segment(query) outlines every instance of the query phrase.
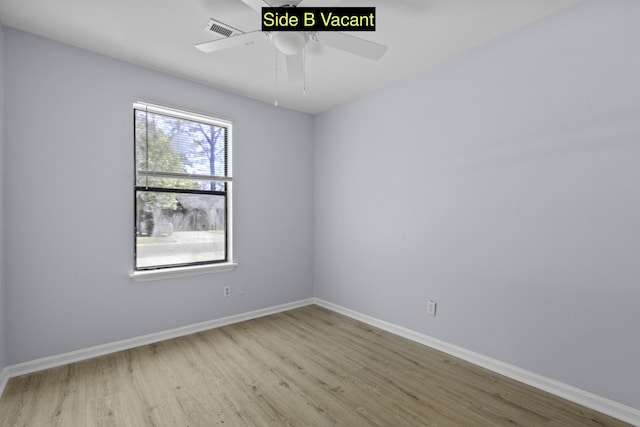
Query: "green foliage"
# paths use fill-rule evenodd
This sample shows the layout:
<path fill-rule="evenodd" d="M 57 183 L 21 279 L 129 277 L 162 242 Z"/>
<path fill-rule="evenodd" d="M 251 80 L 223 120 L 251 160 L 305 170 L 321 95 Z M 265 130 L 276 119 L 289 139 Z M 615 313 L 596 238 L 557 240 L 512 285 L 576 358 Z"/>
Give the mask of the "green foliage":
<path fill-rule="evenodd" d="M 175 152 L 171 147 L 171 136 L 158 127 L 155 119 L 147 120 L 144 112 L 138 111 L 136 118 L 136 161 L 137 171 L 161 172 L 188 173 L 184 168 L 186 161 L 185 155 Z M 165 177 L 159 177 L 137 176 L 137 186 L 184 189 L 198 189 L 198 184 L 194 180 Z M 147 192 L 141 194 L 139 200 L 148 209 L 167 209 L 176 210 L 178 201 L 172 193 L 155 193 Z"/>

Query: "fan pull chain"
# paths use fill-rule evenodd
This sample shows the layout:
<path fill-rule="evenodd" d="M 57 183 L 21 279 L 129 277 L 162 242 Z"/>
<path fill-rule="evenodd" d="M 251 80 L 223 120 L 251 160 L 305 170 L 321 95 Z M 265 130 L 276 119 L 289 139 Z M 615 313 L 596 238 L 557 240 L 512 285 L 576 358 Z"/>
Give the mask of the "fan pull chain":
<path fill-rule="evenodd" d="M 275 53 L 275 97 L 274 106 L 278 106 L 279 105 L 278 98 L 278 49 L 276 48 L 274 49 Z"/>
<path fill-rule="evenodd" d="M 306 45 L 302 52 L 303 58 L 303 96 L 306 96 Z"/>

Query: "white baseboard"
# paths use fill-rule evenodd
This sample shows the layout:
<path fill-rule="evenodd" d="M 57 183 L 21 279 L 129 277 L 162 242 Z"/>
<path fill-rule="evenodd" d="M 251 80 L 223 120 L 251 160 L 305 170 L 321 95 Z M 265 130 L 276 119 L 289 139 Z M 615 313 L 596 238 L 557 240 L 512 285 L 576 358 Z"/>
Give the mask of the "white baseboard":
<path fill-rule="evenodd" d="M 528 385 L 532 386 L 573 402 L 637 426 L 640 426 L 640 410 L 622 404 L 546 377 L 534 373 L 512 365 L 439 340 L 406 328 L 363 314 L 347 308 L 318 298 L 314 298 L 314 303 L 320 306 L 347 316 L 354 319 L 438 350 Z"/>
<path fill-rule="evenodd" d="M 141 336 L 60 354 L 8 366 L 0 371 L 0 396 L 2 396 L 7 383 L 10 378 L 72 363 L 112 353 L 158 342 L 207 330 L 257 318 L 309 305 L 314 303 L 313 298 L 307 299 L 226 317 Z"/>
<path fill-rule="evenodd" d="M 0 397 L 1 397 L 9 379 L 9 371 L 7 367 L 6 367 L 1 370 L 0 371 Z"/>

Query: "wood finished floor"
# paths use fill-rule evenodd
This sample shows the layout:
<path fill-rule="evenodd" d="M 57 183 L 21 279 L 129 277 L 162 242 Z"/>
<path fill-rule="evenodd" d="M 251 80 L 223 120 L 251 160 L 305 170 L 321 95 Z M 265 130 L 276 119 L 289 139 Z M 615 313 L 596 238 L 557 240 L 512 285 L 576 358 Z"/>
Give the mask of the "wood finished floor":
<path fill-rule="evenodd" d="M 541 426 L 622 426 L 627 424 L 506 378 L 429 348 L 316 306 L 310 306 L 274 315 L 154 344 L 11 379 L 0 401 L 0 426 L 280 426 L 499 426 L 508 425 Z"/>

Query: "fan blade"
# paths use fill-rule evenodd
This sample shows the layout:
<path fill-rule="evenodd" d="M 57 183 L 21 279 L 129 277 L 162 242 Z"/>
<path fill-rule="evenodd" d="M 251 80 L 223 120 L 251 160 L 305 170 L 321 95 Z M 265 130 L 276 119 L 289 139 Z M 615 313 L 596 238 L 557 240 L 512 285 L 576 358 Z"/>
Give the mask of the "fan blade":
<path fill-rule="evenodd" d="M 262 7 L 267 7 L 271 6 L 262 0 L 240 0 L 244 3 L 256 11 L 260 13 L 262 12 Z"/>
<path fill-rule="evenodd" d="M 250 45 L 267 38 L 261 31 L 255 31 L 253 32 L 249 32 L 226 38 L 219 39 L 195 45 L 196 48 L 206 53 L 209 53 L 233 47 L 241 45 Z"/>
<path fill-rule="evenodd" d="M 329 7 L 334 6 L 341 2 L 343 0 L 303 0 L 296 6 L 299 7 Z"/>
<path fill-rule="evenodd" d="M 286 62 L 287 68 L 288 80 L 292 82 L 295 81 L 300 81 L 304 79 L 304 73 L 303 54 L 298 54 L 296 55 L 286 55 Z"/>
<path fill-rule="evenodd" d="M 387 49 L 387 46 L 339 32 L 323 31 L 325 32 L 318 32 L 317 38 L 319 42 L 335 48 L 374 60 L 380 59 L 385 53 Z"/>

